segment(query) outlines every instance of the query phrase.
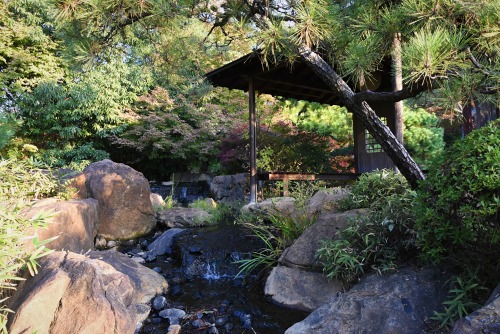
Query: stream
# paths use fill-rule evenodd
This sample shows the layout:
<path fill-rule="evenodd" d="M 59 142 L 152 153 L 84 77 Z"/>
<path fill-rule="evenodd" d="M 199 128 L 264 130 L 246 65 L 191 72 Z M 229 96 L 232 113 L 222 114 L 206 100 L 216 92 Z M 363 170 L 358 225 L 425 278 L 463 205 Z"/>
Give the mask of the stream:
<path fill-rule="evenodd" d="M 179 320 L 183 334 L 194 333 L 212 334 L 233 333 L 282 334 L 288 327 L 304 319 L 308 314 L 304 312 L 287 309 L 273 304 L 263 293 L 264 275 L 255 274 L 244 277 L 235 277 L 239 270 L 238 265 L 234 262 L 249 256 L 250 252 L 258 250 L 262 247 L 261 241 L 250 235 L 248 231 L 234 224 L 222 224 L 217 226 L 185 229 L 174 237 L 171 253 L 154 258 L 150 258 L 143 264 L 163 275 L 169 283 L 169 290 L 166 295 L 155 298 L 151 312 L 138 334 L 167 334 L 170 323 L 169 319 L 164 317 L 166 310 L 182 310 L 187 314 Z M 152 242 L 154 238 L 140 239 L 138 244 L 121 249 L 122 252 L 137 256 Z"/>

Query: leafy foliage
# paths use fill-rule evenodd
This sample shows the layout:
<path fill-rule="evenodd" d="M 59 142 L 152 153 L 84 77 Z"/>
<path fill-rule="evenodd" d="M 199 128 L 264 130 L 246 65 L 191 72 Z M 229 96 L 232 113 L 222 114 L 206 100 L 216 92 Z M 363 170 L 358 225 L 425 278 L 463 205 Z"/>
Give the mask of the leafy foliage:
<path fill-rule="evenodd" d="M 15 133 L 21 122 L 15 119 L 15 118 L 12 114 L 8 114 L 0 113 L 0 150 L 1 150 L 10 143 Z"/>
<path fill-rule="evenodd" d="M 72 163 L 77 164 L 84 160 L 100 159 L 107 156 L 103 149 L 104 138 L 110 134 L 119 132 L 126 119 L 123 114 L 123 109 L 135 101 L 138 95 L 145 91 L 150 83 L 139 67 L 117 61 L 100 66 L 92 71 L 76 74 L 74 78 L 65 85 L 55 82 L 43 82 L 34 89 L 32 93 L 24 95 L 20 105 L 21 114 L 24 118 L 23 136 L 42 150 L 38 156 L 54 166 L 62 166 Z"/>
<path fill-rule="evenodd" d="M 426 181 L 422 183 L 418 196 L 416 215 L 417 219 L 416 226 L 419 236 L 418 243 L 422 250 L 424 257 L 433 261 L 449 261 L 461 268 L 478 268 L 480 274 L 494 281 L 498 278 L 500 233 L 499 217 L 500 213 L 500 151 L 500 121 L 497 120 L 482 128 L 474 131 L 464 139 L 455 143 L 446 153 L 432 164 Z"/>
<path fill-rule="evenodd" d="M 46 80 L 57 80 L 63 78 L 63 62 L 56 54 L 59 49 L 59 40 L 53 35 L 55 22 L 50 15 L 49 1 L 37 0 L 35 1 L 1 1 L 0 6 L 0 90 L 5 94 L 4 98 L 9 100 L 16 97 L 19 93 L 33 89 L 40 82 Z"/>
<path fill-rule="evenodd" d="M 381 170 L 373 172 L 362 174 L 351 188 L 349 197 L 344 200 L 340 203 L 342 208 L 346 210 L 358 208 L 374 208 L 378 210 L 384 207 L 385 199 L 393 195 L 404 195 L 409 191 L 407 182 L 401 175 L 389 170 Z"/>
<path fill-rule="evenodd" d="M 369 208 L 369 213 L 363 218 L 354 221 L 345 229 L 339 232 L 337 240 L 324 240 L 317 254 L 324 267 L 324 271 L 328 277 L 340 279 L 348 284 L 354 283 L 357 279 L 371 271 L 385 273 L 395 269 L 399 263 L 411 260 L 416 253 L 416 234 L 413 226 L 414 220 L 412 209 L 415 194 L 400 175 L 388 170 L 383 170 L 376 172 L 363 174 L 353 187 L 351 195 L 343 204 L 344 208 Z"/>
<path fill-rule="evenodd" d="M 219 152 L 220 139 L 224 134 L 232 120 L 231 116 L 222 109 L 210 103 L 204 103 L 194 95 L 189 96 L 179 95 L 173 98 L 165 88 L 157 87 L 150 94 L 142 95 L 129 114 L 136 121 L 126 127 L 124 132 L 111 138 L 114 146 L 130 149 L 134 157 L 127 163 L 137 163 L 137 152 L 151 163 L 160 160 L 166 173 L 182 170 L 197 172 L 215 171 L 217 167 L 216 158 Z M 143 170 L 148 167 L 142 166 Z"/>
<path fill-rule="evenodd" d="M 439 327 L 452 327 L 456 320 L 463 318 L 482 305 L 475 301 L 477 296 L 481 290 L 487 290 L 478 283 L 476 275 L 467 274 L 469 275 L 459 276 L 455 276 L 450 279 L 449 299 L 442 304 L 445 305 L 443 312 L 434 311 L 435 315 L 432 319 L 439 322 Z"/>
<path fill-rule="evenodd" d="M 444 147 L 444 129 L 439 127 L 439 120 L 437 116 L 428 112 L 421 108 L 416 109 L 405 107 L 403 112 L 404 122 L 404 143 L 409 152 L 417 163 L 423 167 L 427 167 L 428 162 L 441 153 Z"/>
<path fill-rule="evenodd" d="M 258 170 L 269 172 L 303 172 L 307 173 L 336 172 L 348 172 L 352 170 L 353 161 L 351 155 L 337 157 L 331 152 L 339 148 L 336 142 L 329 137 L 315 132 L 302 131 L 289 121 L 279 121 L 268 126 L 261 126 L 258 132 L 257 145 L 257 166 Z M 241 171 L 248 166 L 248 149 L 247 130 L 243 127 L 238 127 L 222 141 L 220 157 L 223 169 L 234 171 Z"/>

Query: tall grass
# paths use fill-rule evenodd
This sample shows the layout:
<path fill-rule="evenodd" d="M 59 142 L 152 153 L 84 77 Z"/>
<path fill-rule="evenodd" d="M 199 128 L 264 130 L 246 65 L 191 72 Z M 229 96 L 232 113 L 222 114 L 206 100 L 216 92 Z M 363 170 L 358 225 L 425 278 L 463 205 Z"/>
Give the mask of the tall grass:
<path fill-rule="evenodd" d="M 316 215 L 312 215 L 305 210 L 297 210 L 292 214 L 288 214 L 276 213 L 263 216 L 250 216 L 246 215 L 239 218 L 237 222 L 249 229 L 254 236 L 261 240 L 264 246 L 259 250 L 251 253 L 250 259 L 243 259 L 238 261 L 240 270 L 237 276 L 241 274 L 247 275 L 258 268 L 266 269 L 275 266 L 280 257 L 285 249 L 293 244 L 293 243 L 303 232 L 308 227 L 316 222 Z"/>

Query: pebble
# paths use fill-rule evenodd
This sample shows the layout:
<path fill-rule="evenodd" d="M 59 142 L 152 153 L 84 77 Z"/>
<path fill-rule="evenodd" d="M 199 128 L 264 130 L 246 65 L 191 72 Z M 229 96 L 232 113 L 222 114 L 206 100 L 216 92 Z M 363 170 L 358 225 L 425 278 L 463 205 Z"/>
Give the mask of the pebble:
<path fill-rule="evenodd" d="M 162 271 L 163 271 L 161 267 L 156 267 L 152 268 L 152 270 L 158 273 L 162 273 Z"/>
<path fill-rule="evenodd" d="M 215 326 L 213 325 L 211 325 L 207 331 L 207 334 L 219 334 L 219 332 Z"/>
<path fill-rule="evenodd" d="M 196 246 L 191 246 L 190 248 L 189 246 L 189 251 L 192 255 L 193 254 L 197 255 L 202 254 L 202 251 L 200 247 Z"/>
<path fill-rule="evenodd" d="M 228 318 L 226 317 L 217 317 L 215 320 L 215 325 L 217 326 L 221 326 L 225 325 L 228 321 Z"/>
<path fill-rule="evenodd" d="M 159 312 L 159 316 L 163 318 L 167 318 L 172 326 L 173 325 L 179 324 L 179 320 L 185 316 L 186 312 L 182 310 L 174 308 L 170 309 L 165 309 Z"/>
<path fill-rule="evenodd" d="M 181 326 L 178 324 L 173 324 L 175 325 L 170 325 L 168 329 L 168 333 L 166 334 L 180 334 L 181 332 Z"/>
<path fill-rule="evenodd" d="M 108 248 L 112 248 L 117 246 L 117 242 L 115 240 L 111 240 L 107 242 L 106 247 Z"/>
<path fill-rule="evenodd" d="M 132 257 L 131 259 L 136 262 L 138 263 L 142 263 L 141 264 L 146 262 L 146 260 L 144 258 L 140 257 Z"/>
<path fill-rule="evenodd" d="M 196 319 L 192 321 L 191 324 L 193 328 L 200 328 L 205 326 L 205 321 L 201 319 Z"/>
<path fill-rule="evenodd" d="M 149 244 L 148 240 L 144 239 L 140 239 L 139 244 L 141 248 L 142 250 L 143 248 L 143 250 L 147 248 Z"/>
<path fill-rule="evenodd" d="M 230 322 L 229 322 L 225 324 L 224 327 L 225 331 L 229 333 L 231 333 L 234 327 L 234 325 Z"/>
<path fill-rule="evenodd" d="M 95 246 L 98 249 L 102 249 L 106 248 L 107 243 L 105 238 L 99 235 L 99 236 L 96 237 Z"/>
<path fill-rule="evenodd" d="M 153 301 L 153 308 L 158 311 L 162 310 L 166 305 L 166 298 L 163 296 L 157 296 Z"/>

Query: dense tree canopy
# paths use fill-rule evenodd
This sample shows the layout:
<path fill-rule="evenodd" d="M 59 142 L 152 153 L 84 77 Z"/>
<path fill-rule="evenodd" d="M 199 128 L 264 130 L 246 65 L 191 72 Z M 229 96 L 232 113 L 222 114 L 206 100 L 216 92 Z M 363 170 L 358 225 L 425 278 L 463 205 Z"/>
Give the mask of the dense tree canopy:
<path fill-rule="evenodd" d="M 498 27 L 500 8 L 499 2 L 494 0 L 464 1 L 443 0 L 333 1 L 316 0 L 298 1 L 228 1 L 221 4 L 205 5 L 194 2 L 142 1 L 80 1 L 68 0 L 59 2 L 59 17 L 71 23 L 77 33 L 87 41 L 87 55 L 97 59 L 104 46 L 126 49 L 129 45 L 122 43 L 133 34 L 136 40 L 150 36 L 151 32 L 171 27 L 178 18 L 183 18 L 187 27 L 192 23 L 187 18 L 197 18 L 211 24 L 210 34 L 203 40 L 205 46 L 218 50 L 227 51 L 227 45 L 251 39 L 255 48 L 261 50 L 264 63 L 281 59 L 294 59 L 300 55 L 321 76 L 340 97 L 349 110 L 360 117 L 367 128 L 413 185 L 424 175 L 402 146 L 371 110 L 369 103 L 376 100 L 397 101 L 431 91 L 452 110 L 477 100 L 498 102 L 499 90 L 499 68 L 498 61 L 500 34 Z M 404 88 L 395 92 L 377 93 L 365 89 L 384 59 L 391 56 L 399 45 L 402 49 L 402 63 Z"/>

